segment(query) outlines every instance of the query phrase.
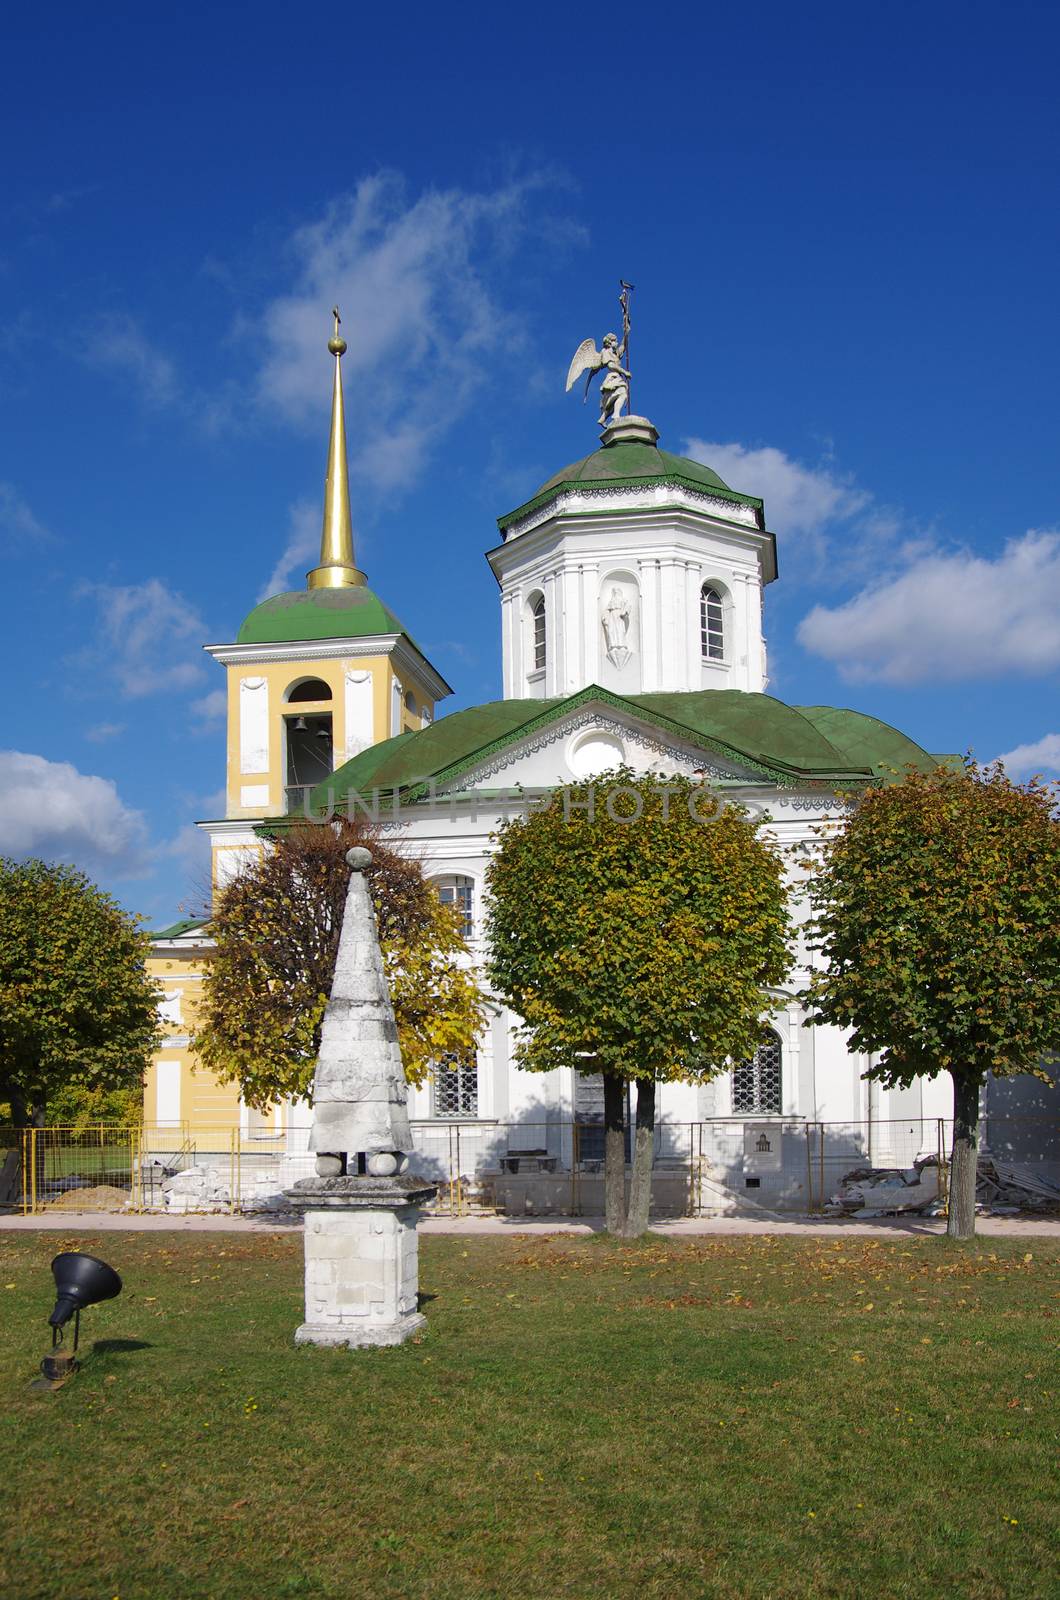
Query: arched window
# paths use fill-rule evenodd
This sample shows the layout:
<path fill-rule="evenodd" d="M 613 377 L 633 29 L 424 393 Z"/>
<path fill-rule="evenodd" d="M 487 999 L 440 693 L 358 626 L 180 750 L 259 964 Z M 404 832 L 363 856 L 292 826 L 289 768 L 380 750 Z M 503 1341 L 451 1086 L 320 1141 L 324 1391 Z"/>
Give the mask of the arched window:
<path fill-rule="evenodd" d="M 463 919 L 462 931 L 464 938 L 471 938 L 474 933 L 474 882 L 472 878 L 464 875 L 454 874 L 434 880 L 435 887 L 443 904 L 457 906 Z"/>
<path fill-rule="evenodd" d="M 770 1029 L 765 1040 L 751 1059 L 738 1063 L 732 1070 L 732 1109 L 734 1114 L 779 1115 L 782 1111 L 782 1047 L 780 1037 Z"/>
<path fill-rule="evenodd" d="M 332 692 L 330 687 L 322 680 L 318 678 L 308 678 L 294 685 L 288 692 L 286 698 L 288 703 L 328 701 L 332 700 Z"/>
<path fill-rule="evenodd" d="M 545 669 L 547 657 L 547 648 L 545 602 L 543 595 L 539 594 L 530 601 L 531 644 L 533 671 Z"/>
<path fill-rule="evenodd" d="M 405 694 L 404 701 L 406 710 L 412 715 L 417 715 L 418 709 L 416 699 L 412 691 L 408 690 Z"/>
<path fill-rule="evenodd" d="M 718 661 L 724 660 L 725 650 L 723 605 L 722 596 L 716 588 L 709 584 L 704 584 L 701 590 L 701 653 L 704 660 Z"/>

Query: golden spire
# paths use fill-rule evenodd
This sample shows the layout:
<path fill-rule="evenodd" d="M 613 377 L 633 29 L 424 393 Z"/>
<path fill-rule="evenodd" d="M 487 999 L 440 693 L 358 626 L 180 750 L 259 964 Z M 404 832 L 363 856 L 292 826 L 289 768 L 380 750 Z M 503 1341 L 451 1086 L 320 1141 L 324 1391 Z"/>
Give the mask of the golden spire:
<path fill-rule="evenodd" d="M 337 306 L 333 311 L 335 329 L 327 347 L 335 358 L 335 368 L 330 441 L 324 503 L 320 564 L 307 574 L 308 589 L 366 585 L 366 575 L 355 566 L 354 557 L 340 361 L 348 346 L 339 333 L 340 318 Z"/>

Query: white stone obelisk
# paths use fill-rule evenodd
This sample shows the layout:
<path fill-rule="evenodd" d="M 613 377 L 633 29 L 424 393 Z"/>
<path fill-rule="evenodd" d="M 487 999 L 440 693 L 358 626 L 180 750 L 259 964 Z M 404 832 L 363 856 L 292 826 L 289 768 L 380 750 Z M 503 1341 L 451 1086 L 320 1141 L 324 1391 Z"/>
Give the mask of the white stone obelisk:
<path fill-rule="evenodd" d="M 325 1013 L 314 1083 L 310 1149 L 316 1152 L 317 1176 L 299 1181 L 287 1196 L 305 1215 L 305 1320 L 295 1333 L 295 1343 L 356 1346 L 400 1344 L 426 1322 L 417 1309 L 418 1257 L 416 1228 L 419 1206 L 434 1196 L 435 1187 L 406 1173 L 413 1146 L 407 1112 L 407 1091 L 395 1020 L 384 974 L 375 918 L 363 872 L 371 863 L 370 851 L 355 847 L 345 858 L 352 868 L 331 993 Z"/>

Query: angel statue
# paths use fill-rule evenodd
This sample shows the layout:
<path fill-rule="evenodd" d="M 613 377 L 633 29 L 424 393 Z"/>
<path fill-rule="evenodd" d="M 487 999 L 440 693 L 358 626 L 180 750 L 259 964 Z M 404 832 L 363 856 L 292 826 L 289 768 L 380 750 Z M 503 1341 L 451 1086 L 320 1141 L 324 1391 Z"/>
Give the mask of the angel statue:
<path fill-rule="evenodd" d="M 602 341 L 603 349 L 598 351 L 592 338 L 584 339 L 576 351 L 569 369 L 566 387 L 568 393 L 582 373 L 587 373 L 584 399 L 587 399 L 589 386 L 595 373 L 603 368 L 607 369 L 602 381 L 600 394 L 601 404 L 599 423 L 602 428 L 618 419 L 629 400 L 630 373 L 621 365 L 627 349 L 628 333 L 620 343 L 615 333 L 608 333 Z"/>

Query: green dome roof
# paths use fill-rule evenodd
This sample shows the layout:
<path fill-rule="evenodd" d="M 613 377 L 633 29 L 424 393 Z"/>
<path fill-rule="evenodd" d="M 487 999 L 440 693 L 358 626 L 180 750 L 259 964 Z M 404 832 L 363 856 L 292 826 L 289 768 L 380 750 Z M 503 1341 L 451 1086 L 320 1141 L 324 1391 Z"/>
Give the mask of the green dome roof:
<path fill-rule="evenodd" d="M 566 467 L 541 486 L 534 498 L 566 483 L 629 480 L 656 477 L 668 478 L 676 476 L 715 489 L 729 489 L 722 479 L 710 468 L 689 458 L 679 457 L 648 443 L 628 441 L 601 448 L 590 455 Z"/>
<path fill-rule="evenodd" d="M 271 597 L 254 608 L 241 625 L 237 638 L 239 644 L 252 644 L 380 635 L 407 633 L 400 620 L 364 585 L 337 588 L 324 588 L 284 593 Z"/>
<path fill-rule="evenodd" d="M 657 481 L 679 484 L 698 492 L 708 492 L 761 510 L 761 499 L 732 491 L 715 471 L 699 462 L 659 449 L 657 445 L 635 440 L 615 441 L 569 465 L 542 485 L 528 501 L 509 514 L 498 519 L 498 526 L 502 531 L 556 497 L 569 485 L 579 484 L 589 489 L 606 485 L 650 486 Z"/>

